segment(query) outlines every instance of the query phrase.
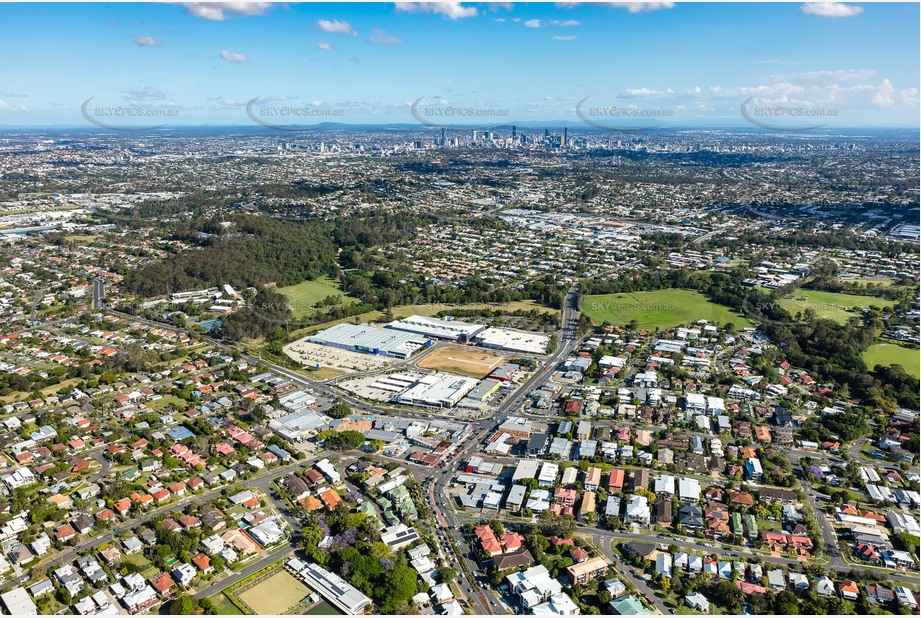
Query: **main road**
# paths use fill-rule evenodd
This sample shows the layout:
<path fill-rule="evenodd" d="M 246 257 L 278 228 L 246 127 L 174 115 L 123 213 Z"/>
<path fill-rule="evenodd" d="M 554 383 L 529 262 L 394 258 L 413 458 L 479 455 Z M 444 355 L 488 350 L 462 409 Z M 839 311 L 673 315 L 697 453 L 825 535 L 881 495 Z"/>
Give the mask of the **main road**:
<path fill-rule="evenodd" d="M 578 307 L 578 283 L 568 291 L 563 304 L 562 331 L 558 349 L 552 353 L 545 364 L 521 384 L 498 408 L 493 417 L 473 422 L 473 430 L 465 440 L 465 446 L 454 455 L 455 462 L 465 461 L 470 453 L 479 446 L 496 425 L 500 424 L 520 407 L 533 390 L 543 385 L 557 367 L 560 361 L 571 353 L 577 343 Z M 431 469 L 425 477 L 430 484 L 429 496 L 435 502 L 431 505 L 438 520 L 444 522 L 449 539 L 456 543 L 462 557 L 462 572 L 466 573 L 471 587 L 476 585 L 469 572 L 480 569 L 472 558 L 475 551 L 467 542 L 460 530 L 460 521 L 453 509 L 440 507 L 439 503 L 447 494 L 446 490 L 454 471 L 453 467 L 448 469 Z M 486 597 L 495 593 L 486 587 L 486 594 L 475 595 L 477 613 L 493 613 L 492 609 L 505 609 L 504 605 Z M 492 608 L 486 605 L 487 599 Z"/>

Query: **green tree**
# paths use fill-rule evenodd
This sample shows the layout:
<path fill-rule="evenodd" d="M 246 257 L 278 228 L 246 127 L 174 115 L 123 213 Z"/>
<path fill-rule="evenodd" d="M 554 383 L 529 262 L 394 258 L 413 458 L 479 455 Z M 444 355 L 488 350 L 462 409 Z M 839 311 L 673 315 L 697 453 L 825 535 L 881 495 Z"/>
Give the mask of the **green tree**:
<path fill-rule="evenodd" d="M 185 594 L 181 594 L 171 602 L 169 608 L 171 613 L 177 615 L 191 615 L 195 610 L 196 604 L 192 598 Z"/>
<path fill-rule="evenodd" d="M 382 613 L 388 614 L 397 613 L 398 609 L 407 605 L 417 591 L 417 575 L 414 569 L 398 563 L 383 578 L 381 586 L 376 589 L 376 594 Z"/>
<path fill-rule="evenodd" d="M 439 576 L 439 580 L 444 583 L 449 583 L 455 580 L 456 575 L 456 571 L 449 567 L 444 566 L 440 566 L 436 569 Z"/>
<path fill-rule="evenodd" d="M 740 609 L 745 597 L 744 593 L 733 583 L 727 580 L 721 580 L 713 589 L 712 596 L 713 600 L 722 607 L 729 609 L 733 613 L 737 613 Z"/>

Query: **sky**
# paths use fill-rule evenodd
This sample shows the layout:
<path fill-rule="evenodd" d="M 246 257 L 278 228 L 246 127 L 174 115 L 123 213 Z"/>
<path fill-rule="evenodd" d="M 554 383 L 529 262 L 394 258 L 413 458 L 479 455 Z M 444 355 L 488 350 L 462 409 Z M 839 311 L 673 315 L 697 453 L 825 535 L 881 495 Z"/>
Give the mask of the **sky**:
<path fill-rule="evenodd" d="M 223 3 L 143 3 L 0 4 L 0 103 L 0 126 L 89 125 L 86 116 L 115 125 L 279 124 L 329 122 L 355 123 L 497 124 L 548 121 L 565 124 L 634 122 L 670 126 L 738 126 L 750 121 L 809 124 L 817 114 L 825 124 L 844 126 L 919 126 L 919 3 L 910 3 L 472 3 Z"/>

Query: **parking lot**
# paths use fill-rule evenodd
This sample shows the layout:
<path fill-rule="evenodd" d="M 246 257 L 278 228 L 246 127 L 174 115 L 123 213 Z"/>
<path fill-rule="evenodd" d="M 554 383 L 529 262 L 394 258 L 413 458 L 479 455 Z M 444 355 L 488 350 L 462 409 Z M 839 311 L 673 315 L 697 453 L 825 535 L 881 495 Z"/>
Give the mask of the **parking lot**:
<path fill-rule="evenodd" d="M 312 343 L 303 339 L 283 347 L 285 354 L 294 360 L 308 367 L 330 368 L 349 373 L 375 371 L 387 368 L 394 364 L 395 359 L 377 355 L 357 353 Z"/>

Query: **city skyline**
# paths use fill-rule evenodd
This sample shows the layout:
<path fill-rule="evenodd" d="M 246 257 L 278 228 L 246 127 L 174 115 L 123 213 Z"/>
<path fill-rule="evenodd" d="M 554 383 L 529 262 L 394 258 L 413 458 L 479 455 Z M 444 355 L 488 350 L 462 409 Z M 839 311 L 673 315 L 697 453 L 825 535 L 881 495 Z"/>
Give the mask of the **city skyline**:
<path fill-rule="evenodd" d="M 10 28 L 0 47 L 18 62 L 6 69 L 0 93 L 0 127 L 85 126 L 310 125 L 325 122 L 358 125 L 494 126 L 528 122 L 617 129 L 703 127 L 752 127 L 795 129 L 918 126 L 918 5 L 905 3 L 709 4 L 705 3 L 495 4 L 455 3 L 336 4 L 210 3 L 95 5 L 8 4 L 0 7 L 0 19 Z M 761 115 L 775 109 L 785 116 L 779 122 Z"/>

